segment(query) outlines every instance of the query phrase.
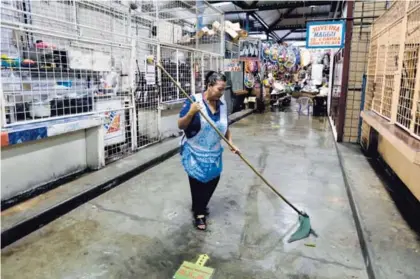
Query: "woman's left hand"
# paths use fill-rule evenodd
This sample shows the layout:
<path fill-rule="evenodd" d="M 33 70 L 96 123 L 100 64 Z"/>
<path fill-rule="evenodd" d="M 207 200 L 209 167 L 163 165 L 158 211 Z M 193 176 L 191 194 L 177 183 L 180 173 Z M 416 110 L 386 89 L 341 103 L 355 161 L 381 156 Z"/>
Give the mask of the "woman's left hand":
<path fill-rule="evenodd" d="M 230 147 L 231 151 L 235 154 L 240 154 L 240 150 L 230 141 Z"/>

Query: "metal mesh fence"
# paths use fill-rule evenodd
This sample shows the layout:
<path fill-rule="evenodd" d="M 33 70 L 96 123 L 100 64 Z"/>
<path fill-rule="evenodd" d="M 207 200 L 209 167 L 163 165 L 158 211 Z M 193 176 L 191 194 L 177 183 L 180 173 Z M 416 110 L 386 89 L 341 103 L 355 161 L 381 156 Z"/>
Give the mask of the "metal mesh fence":
<path fill-rule="evenodd" d="M 194 61 L 194 69 L 193 69 L 195 85 L 195 93 L 201 92 L 204 87 L 204 69 L 203 71 L 204 64 L 204 60 L 203 53 L 199 52 L 195 52 L 193 53 Z"/>
<path fill-rule="evenodd" d="M 166 71 L 170 74 L 187 93 L 190 94 L 192 93 L 192 58 L 193 54 L 192 51 L 177 48 L 165 47 L 161 47 L 161 62 Z M 174 102 L 185 99 L 185 98 L 176 86 L 170 80 L 166 75 L 162 75 L 161 88 L 161 98 L 162 102 Z"/>
<path fill-rule="evenodd" d="M 69 1 L 35 1 L 9 2 L 5 1 L 1 3 L 2 29 L 1 51 L 2 55 L 2 83 L 5 119 L 2 126 L 11 126 L 29 122 L 37 122 L 53 118 L 62 118 L 74 115 L 92 114 L 94 112 L 101 112 L 104 108 L 99 104 L 103 99 L 123 101 L 129 95 L 130 85 L 128 79 L 123 77 L 128 76 L 131 50 L 127 37 L 109 36 L 110 26 L 118 26 L 120 18 L 119 12 L 102 5 L 96 6 L 96 3 Z M 94 21 L 94 15 L 99 15 L 102 11 L 101 22 Z M 78 20 L 79 15 L 90 20 Z M 100 33 L 97 28 L 106 26 Z"/>
<path fill-rule="evenodd" d="M 384 88 L 385 80 L 385 69 L 383 64 L 376 63 L 378 57 L 383 61 L 385 57 L 383 40 L 374 40 L 371 42 L 371 35 L 372 25 L 375 19 L 382 15 L 387 8 L 387 1 L 377 1 L 357 0 L 349 4 L 353 5 L 353 19 L 351 36 L 349 69 L 348 88 L 346 93 L 346 104 L 344 125 L 343 140 L 347 142 L 358 142 L 361 134 L 361 128 L 360 113 L 364 100 L 371 108 L 372 104 L 376 110 L 381 110 L 383 93 L 383 89 L 377 90 L 374 96 L 372 93 L 376 88 Z M 336 96 L 340 89 L 336 87 L 337 82 L 334 79 L 333 86 L 333 92 L 331 100 L 332 116 L 333 120 L 338 104 L 338 100 Z M 371 55 L 376 58 L 373 63 L 368 63 L 369 51 L 371 49 Z M 341 66 L 336 68 L 341 76 Z M 364 87 L 367 79 L 368 87 Z M 377 72 L 381 74 L 376 75 Z"/>
<path fill-rule="evenodd" d="M 1 4 L 1 37 L 0 46 L 2 66 L 1 77 L 2 103 L 2 127 L 7 128 L 20 125 L 78 117 L 100 116 L 104 123 L 106 161 L 111 162 L 159 140 L 160 136 L 160 118 L 159 103 L 181 102 L 184 98 L 181 93 L 155 66 L 159 60 L 167 70 L 190 95 L 204 89 L 204 75 L 206 70 L 220 70 L 223 65 L 224 44 L 223 38 L 223 15 L 205 2 L 197 5 L 195 1 L 137 1 L 133 7 L 128 1 L 103 0 L 37 1 L 24 0 L 20 1 L 4 0 Z"/>
<path fill-rule="evenodd" d="M 375 94 L 373 100 L 373 110 L 379 113 L 381 111 L 382 101 L 382 93 L 384 78 L 385 63 L 386 51 L 386 44 L 385 37 L 378 41 L 380 42 L 379 43 L 376 66 L 375 83 Z"/>
<path fill-rule="evenodd" d="M 372 107 L 375 90 L 375 81 L 376 67 L 377 55 L 378 43 L 377 39 L 373 39 L 370 45 L 370 49 L 368 59 L 367 80 L 366 90 L 365 101 L 365 109 L 369 108 L 370 110 Z"/>
<path fill-rule="evenodd" d="M 417 103 L 419 99 L 419 91 L 420 89 L 419 84 L 415 84 L 419 82 L 418 76 L 420 36 L 420 31 L 418 30 L 420 27 L 420 9 L 419 7 L 414 12 L 409 13 L 407 20 L 407 27 L 405 37 L 405 43 L 401 73 L 401 81 L 399 98 L 398 102 L 397 119 L 397 123 L 403 128 L 413 132 L 414 124 L 414 117 L 417 113 Z"/>
<path fill-rule="evenodd" d="M 402 26 L 402 22 L 401 21 L 389 30 L 387 38 L 388 38 L 387 47 L 386 59 L 385 66 L 385 77 L 382 102 L 382 107 L 381 111 L 384 117 L 391 119 L 392 97 L 394 93 L 394 85 L 395 73 L 398 68 L 398 61 L 399 59 L 398 54 L 400 47 L 400 43 L 398 35 Z"/>
<path fill-rule="evenodd" d="M 156 20 L 156 35 L 159 41 L 170 46 L 182 46 L 182 47 L 199 49 L 203 51 L 223 55 L 224 49 L 224 37 L 223 33 L 224 27 L 224 18 L 223 13 L 210 5 L 205 1 L 156 1 L 142 1 L 141 7 L 137 10 L 140 14 Z"/>
<path fill-rule="evenodd" d="M 417 70 L 420 65 L 419 53 L 420 49 L 420 1 L 394 1 L 390 9 L 373 24 L 372 42 L 370 47 L 366 102 L 365 105 L 365 110 L 373 110 L 378 114 L 407 131 L 415 137 L 420 138 L 420 117 L 419 108 L 420 76 Z M 369 102 L 373 99 L 372 104 Z"/>
<path fill-rule="evenodd" d="M 158 141 L 159 139 L 159 102 L 158 71 L 156 66 L 157 52 L 158 45 L 151 43 L 145 43 L 137 40 L 136 53 L 135 88 L 134 94 L 135 112 L 134 118 L 136 125 L 134 132 L 134 137 L 136 140 L 133 144 L 133 149 L 143 147 Z"/>

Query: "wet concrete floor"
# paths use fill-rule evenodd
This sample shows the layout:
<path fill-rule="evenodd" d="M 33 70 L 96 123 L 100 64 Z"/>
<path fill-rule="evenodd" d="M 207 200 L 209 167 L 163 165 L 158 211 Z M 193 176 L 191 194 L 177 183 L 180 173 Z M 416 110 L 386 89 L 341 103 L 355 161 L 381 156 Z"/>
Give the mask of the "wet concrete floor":
<path fill-rule="evenodd" d="M 190 208 L 190 193 L 187 178 L 181 166 L 178 155 L 115 188 L 2 250 L 2 278 L 137 278 L 171 278 L 183 260 L 194 261 L 199 254 L 206 253 L 211 257 L 208 265 L 216 270 L 214 278 L 224 279 L 233 278 L 243 279 L 254 278 L 326 279 L 367 278 L 362 256 L 333 140 L 327 119 L 301 116 L 294 112 L 271 112 L 260 115 L 252 115 L 231 126 L 234 141 L 248 159 L 287 197 L 310 215 L 313 227 L 320 237 L 287 244 L 287 239 L 296 227 L 297 215 L 250 171 L 238 158 L 226 149 L 224 157 L 224 172 L 220 183 L 210 203 L 209 229 L 206 233 L 193 229 Z M 304 244 L 316 244 L 312 248 Z"/>

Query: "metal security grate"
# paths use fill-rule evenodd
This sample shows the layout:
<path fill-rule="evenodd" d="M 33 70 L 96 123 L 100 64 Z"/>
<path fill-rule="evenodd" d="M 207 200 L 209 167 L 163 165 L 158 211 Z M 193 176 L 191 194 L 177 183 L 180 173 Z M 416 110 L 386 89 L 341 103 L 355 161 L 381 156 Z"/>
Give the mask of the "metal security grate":
<path fill-rule="evenodd" d="M 156 20 L 156 34 L 157 38 L 160 42 L 173 47 L 182 47 L 199 49 L 203 51 L 223 55 L 224 49 L 223 34 L 224 26 L 223 13 L 219 10 L 215 8 L 205 1 L 155 1 L 140 1 L 141 3 L 138 12 L 142 17 L 149 18 Z"/>
<path fill-rule="evenodd" d="M 156 142 L 160 139 L 159 134 L 159 100 L 158 77 L 158 71 L 156 66 L 157 48 L 156 44 L 142 42 L 137 39 L 136 56 L 135 87 L 134 95 L 136 111 L 133 117 L 136 126 L 134 130 L 132 148 L 134 149 L 143 147 Z"/>
<path fill-rule="evenodd" d="M 108 163 L 123 157 L 160 139 L 160 103 L 181 102 L 183 97 L 178 90 L 155 66 L 159 60 L 168 71 L 188 93 L 200 92 L 203 88 L 204 71 L 221 69 L 223 65 L 224 43 L 221 36 L 223 32 L 223 15 L 203 0 L 198 8 L 196 1 L 162 1 L 150 0 L 136 1 L 136 9 L 131 9 L 128 1 L 103 0 L 65 1 L 19 1 L 5 0 L 0 2 L 1 20 L 1 32 L 0 49 L 2 56 L 1 87 L 3 100 L 2 105 L 2 128 L 63 119 L 78 119 L 82 116 L 100 118 L 104 121 L 105 158 Z M 198 30 L 198 23 L 202 24 Z M 206 32 L 198 34 L 200 30 Z"/>
<path fill-rule="evenodd" d="M 401 20 L 401 18 L 403 18 L 406 11 L 406 1 L 394 1 L 391 6 L 389 10 L 376 20 L 374 26 L 373 24 L 372 32 L 372 36 L 376 36 L 381 33 L 385 31 L 386 31 L 386 29 L 390 27 L 390 25 L 396 21 Z M 371 2 L 375 2 L 377 1 L 373 1 Z"/>
<path fill-rule="evenodd" d="M 365 109 L 372 109 L 373 105 L 373 100 L 375 92 L 375 79 L 376 69 L 377 51 L 378 47 L 377 43 L 377 39 L 371 41 L 370 48 L 368 61 L 367 80 L 366 96 L 365 105 Z"/>
<path fill-rule="evenodd" d="M 5 120 L 4 126 L 10 126 L 43 121 L 47 119 L 56 119 L 97 113 L 101 114 L 105 109 L 101 104 L 103 100 L 118 102 L 119 110 L 126 106 L 126 97 L 130 95 L 130 86 L 128 78 L 131 47 L 127 36 L 111 36 L 113 25 L 115 30 L 124 29 L 124 25 L 120 25 L 120 13 L 111 7 L 104 5 L 105 1 L 98 4 L 86 2 L 60 1 L 36 1 L 10 2 L 4 1 L 1 6 L 2 20 L 2 38 L 0 48 L 2 55 L 2 87 L 3 91 Z M 99 24 L 93 19 L 95 14 L 105 21 Z M 104 28 L 101 33 L 96 30 L 102 23 Z M 78 19 L 82 15 L 89 15 L 89 19 Z"/>
<path fill-rule="evenodd" d="M 175 48 L 165 47 L 161 47 L 161 62 L 166 71 L 176 80 L 187 93 L 192 94 L 192 77 L 191 73 L 192 67 L 192 53 L 191 51 Z M 161 91 L 161 96 L 162 102 L 174 102 L 179 101 L 185 99 L 185 98 L 182 94 L 180 95 L 179 89 L 175 86 L 167 76 L 163 74 L 162 76 Z"/>
<path fill-rule="evenodd" d="M 420 1 L 414 0 L 410 0 L 409 3 L 410 1 L 409 6 L 409 10 L 416 9 L 417 9 L 420 4 Z"/>
<path fill-rule="evenodd" d="M 406 41 L 410 47 L 413 51 L 411 59 L 413 64 L 416 63 L 415 68 L 414 77 L 414 86 L 412 86 L 413 82 L 410 78 L 410 95 L 413 94 L 412 105 L 412 121 L 410 128 L 414 135 L 420 138 L 420 79 L 420 75 L 418 71 L 420 64 L 420 59 L 419 55 L 420 47 L 420 6 L 416 4 L 416 8 L 412 10 L 408 17 L 407 24 L 407 34 Z M 414 91 L 411 91 L 412 87 Z"/>
<path fill-rule="evenodd" d="M 398 105 L 397 123 L 402 127 L 409 130 L 411 125 L 413 115 L 412 111 L 414 102 L 414 94 L 416 83 L 416 79 L 420 44 L 419 37 L 420 33 L 417 29 L 420 27 L 418 18 L 420 10 L 408 16 L 407 25 L 406 39 L 403 58 L 401 77 L 401 82 Z"/>
<path fill-rule="evenodd" d="M 383 116 L 389 119 L 391 118 L 392 101 L 392 97 L 394 93 L 394 84 L 395 74 L 398 69 L 400 43 L 399 40 L 399 36 L 398 36 L 402 26 L 402 21 L 393 26 L 389 31 L 387 35 L 388 42 L 387 46 L 386 63 L 385 75 L 384 90 L 382 108 L 381 112 Z"/>
<path fill-rule="evenodd" d="M 202 80 L 204 87 L 205 85 L 205 80 L 204 82 L 205 76 L 208 72 L 209 71 L 214 69 L 211 67 L 211 63 L 212 59 L 211 55 L 205 54 L 203 56 L 203 76 Z M 203 89 L 204 91 L 204 88 Z"/>
<path fill-rule="evenodd" d="M 420 6 L 419 1 L 394 1 L 390 9 L 382 16 L 374 22 L 373 26 L 372 43 L 370 48 L 367 91 L 365 110 L 371 109 L 375 111 L 380 115 L 399 126 L 415 137 L 420 138 L 420 116 L 419 107 L 420 75 L 417 73 L 420 66 Z M 369 100 L 369 96 L 373 96 L 373 103 L 370 107 Z"/>
<path fill-rule="evenodd" d="M 193 53 L 194 61 L 193 71 L 194 75 L 195 83 L 195 92 L 193 93 L 198 93 L 202 91 L 204 88 L 204 69 L 203 71 L 204 64 L 203 53 L 197 51 Z"/>
<path fill-rule="evenodd" d="M 386 50 L 386 46 L 384 40 L 386 38 L 382 38 L 381 43 L 378 49 L 378 58 L 376 66 L 377 66 L 376 70 L 375 87 L 375 93 L 373 101 L 373 110 L 379 113 L 381 112 L 382 100 L 382 91 L 384 79 L 385 64 Z"/>

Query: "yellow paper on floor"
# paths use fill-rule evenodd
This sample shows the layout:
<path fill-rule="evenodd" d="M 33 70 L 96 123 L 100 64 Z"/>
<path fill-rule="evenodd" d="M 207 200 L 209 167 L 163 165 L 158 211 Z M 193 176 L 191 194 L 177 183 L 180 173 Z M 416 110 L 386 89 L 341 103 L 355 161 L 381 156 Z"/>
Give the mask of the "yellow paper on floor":
<path fill-rule="evenodd" d="M 214 269 L 209 267 L 204 266 L 205 262 L 209 259 L 207 255 L 200 255 L 200 256 L 196 263 L 192 263 L 187 261 L 184 261 L 173 277 L 175 279 L 211 279 L 214 273 Z"/>

